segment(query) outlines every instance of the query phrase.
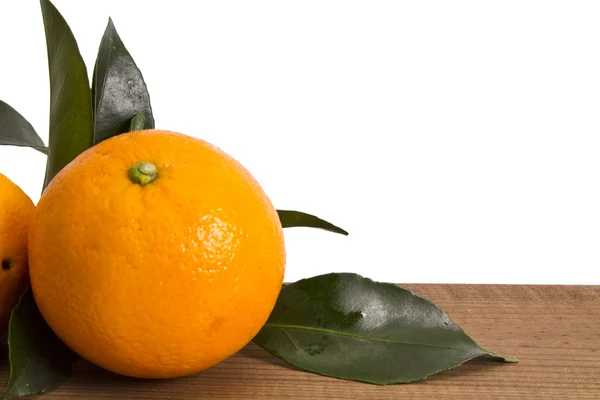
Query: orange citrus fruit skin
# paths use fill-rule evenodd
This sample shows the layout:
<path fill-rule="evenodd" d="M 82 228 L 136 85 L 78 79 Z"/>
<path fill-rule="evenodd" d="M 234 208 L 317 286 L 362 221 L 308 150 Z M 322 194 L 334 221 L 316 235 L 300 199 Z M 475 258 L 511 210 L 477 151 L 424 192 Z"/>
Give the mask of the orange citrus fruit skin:
<path fill-rule="evenodd" d="M 282 229 L 275 209 L 255 179 L 235 160 L 219 149 L 198 139 L 167 131 L 148 130 L 124 134 L 105 141 L 84 152 L 55 176 L 40 199 L 29 234 L 30 277 L 35 299 L 44 318 L 59 337 L 84 358 L 106 369 L 124 375 L 143 378 L 167 378 L 187 375 L 208 368 L 238 351 L 256 335 L 272 311 L 283 282 L 285 253 Z M 133 183 L 128 176 L 128 169 L 141 161 L 154 163 L 158 170 L 158 179 L 144 186 Z"/>
<path fill-rule="evenodd" d="M 28 227 L 35 210 L 35 207 L 30 198 L 15 184 L 4 175 L 0 174 L 0 298 L 0 332 L 6 332 L 12 309 L 18 302 L 20 296 L 25 289 L 28 278 L 27 237 Z"/>

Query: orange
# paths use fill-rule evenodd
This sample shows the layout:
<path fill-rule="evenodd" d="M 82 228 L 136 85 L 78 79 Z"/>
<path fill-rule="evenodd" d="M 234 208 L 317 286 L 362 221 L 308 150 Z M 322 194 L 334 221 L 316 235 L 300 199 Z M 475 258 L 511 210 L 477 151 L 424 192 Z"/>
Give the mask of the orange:
<path fill-rule="evenodd" d="M 12 309 L 18 302 L 20 296 L 24 290 L 28 279 L 27 234 L 28 226 L 35 210 L 35 206 L 27 195 L 16 185 L 5 176 L 0 174 L 0 298 L 0 332 L 6 332 Z"/>
<path fill-rule="evenodd" d="M 219 149 L 201 140 L 168 131 L 148 130 L 121 135 L 105 141 L 84 152 L 55 176 L 41 197 L 29 235 L 30 276 L 35 299 L 44 318 L 57 335 L 76 352 L 89 361 L 116 373 L 133 377 L 160 378 L 183 376 L 208 368 L 238 351 L 256 335 L 272 311 L 282 285 L 285 263 L 283 234 L 276 210 L 257 182 L 241 164 Z"/>

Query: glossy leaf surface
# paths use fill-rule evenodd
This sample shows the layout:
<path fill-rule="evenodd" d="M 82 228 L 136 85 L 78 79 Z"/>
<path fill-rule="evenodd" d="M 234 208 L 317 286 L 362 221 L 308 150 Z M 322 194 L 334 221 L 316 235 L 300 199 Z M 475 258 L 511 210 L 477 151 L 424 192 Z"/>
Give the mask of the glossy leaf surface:
<path fill-rule="evenodd" d="M 154 121 L 148 91 L 142 75 L 130 54 L 125 47 L 115 28 L 113 21 L 110 18 L 101 42 L 94 70 L 94 75 L 92 84 L 94 101 L 94 144 L 122 133 L 129 132 L 132 119 L 140 113 L 144 114 L 143 129 L 154 129 Z"/>
<path fill-rule="evenodd" d="M 404 383 L 421 380 L 440 371 L 453 368 L 476 357 L 487 355 L 503 361 L 516 361 L 492 353 L 480 347 L 449 319 L 447 314 L 430 301 L 394 284 L 376 282 L 355 274 L 338 274 L 334 273 L 298 281 L 283 288 L 270 318 L 253 341 L 271 353 L 296 367 L 323 375 L 378 384 Z"/>

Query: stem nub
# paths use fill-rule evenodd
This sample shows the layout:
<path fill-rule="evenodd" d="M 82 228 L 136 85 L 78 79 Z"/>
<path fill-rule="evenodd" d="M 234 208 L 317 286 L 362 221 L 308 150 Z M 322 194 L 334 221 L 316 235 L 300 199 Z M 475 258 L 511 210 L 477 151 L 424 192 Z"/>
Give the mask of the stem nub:
<path fill-rule="evenodd" d="M 147 162 L 139 162 L 129 169 L 129 177 L 132 182 L 139 184 L 143 186 L 150 183 L 155 180 L 158 176 L 158 171 L 155 165 L 151 163 Z"/>

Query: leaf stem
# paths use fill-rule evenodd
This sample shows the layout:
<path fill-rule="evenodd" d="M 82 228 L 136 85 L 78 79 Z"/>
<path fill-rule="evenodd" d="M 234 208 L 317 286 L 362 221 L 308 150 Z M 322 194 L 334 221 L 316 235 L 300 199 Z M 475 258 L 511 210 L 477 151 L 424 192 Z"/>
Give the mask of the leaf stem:
<path fill-rule="evenodd" d="M 144 112 L 140 112 L 133 117 L 131 121 L 130 128 L 130 132 L 142 130 L 144 129 L 145 121 L 145 116 Z"/>

